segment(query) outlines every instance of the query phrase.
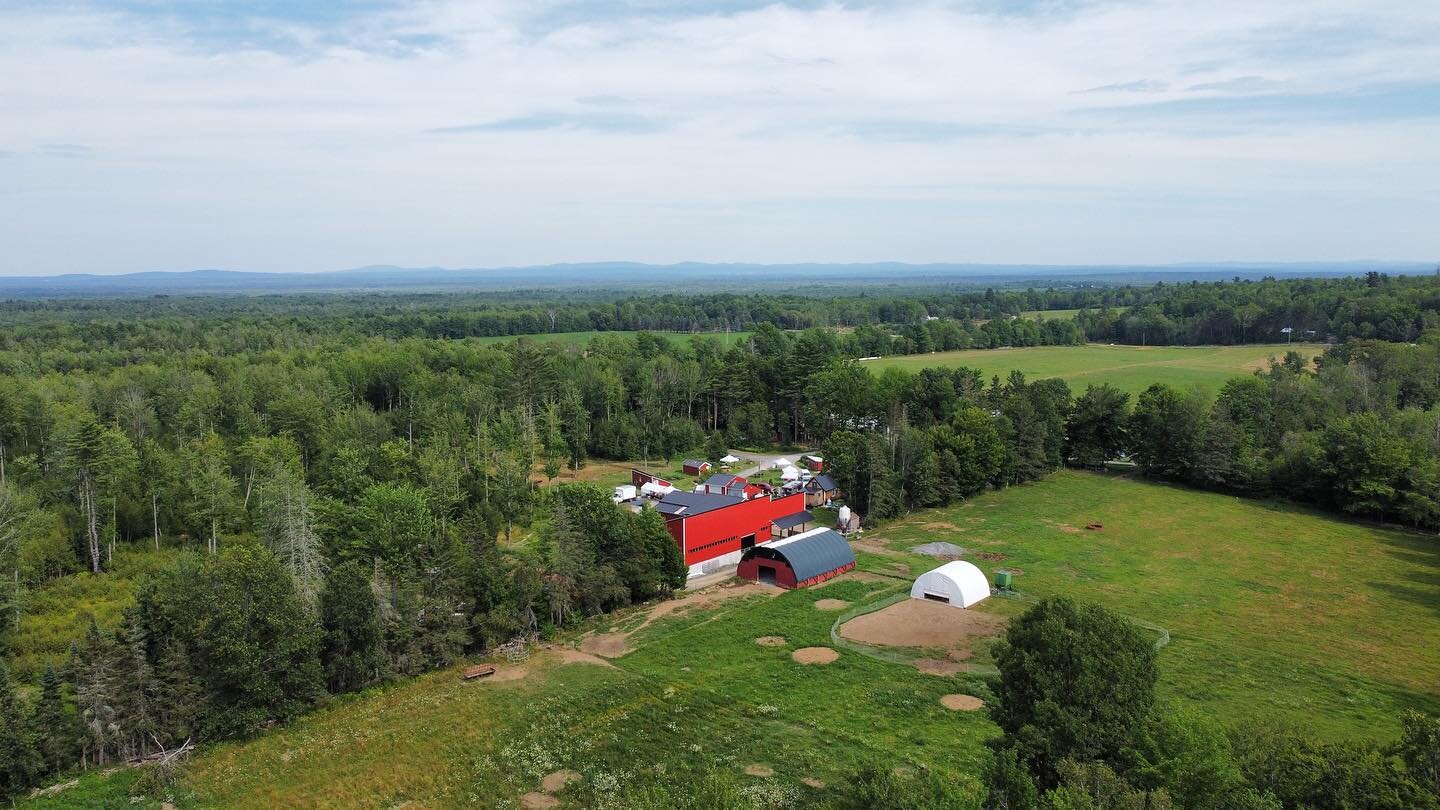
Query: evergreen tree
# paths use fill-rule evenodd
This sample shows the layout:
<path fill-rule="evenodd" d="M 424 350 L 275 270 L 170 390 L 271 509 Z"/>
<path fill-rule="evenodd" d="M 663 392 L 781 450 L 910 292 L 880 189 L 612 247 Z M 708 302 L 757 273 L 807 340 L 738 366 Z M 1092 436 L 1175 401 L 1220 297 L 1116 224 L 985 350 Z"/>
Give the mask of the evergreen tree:
<path fill-rule="evenodd" d="M 378 681 L 384 665 L 379 611 L 369 578 L 359 564 L 353 561 L 341 564 L 331 571 L 320 594 L 319 613 L 322 633 L 321 662 L 325 669 L 327 688 L 335 694 L 361 689 Z"/>
<path fill-rule="evenodd" d="M 74 680 L 75 696 L 82 726 L 81 763 L 85 766 L 106 764 L 118 747 L 119 728 L 116 718 L 115 705 L 119 688 L 116 664 L 117 655 L 113 641 L 106 638 L 92 618 L 82 642 L 72 647 L 70 669 Z"/>
<path fill-rule="evenodd" d="M 63 772 L 75 764 L 78 757 L 78 746 L 81 733 L 74 714 L 65 704 L 62 678 L 48 663 L 42 673 L 40 693 L 32 715 L 32 727 L 36 733 L 37 748 L 45 774 L 52 775 Z"/>
<path fill-rule="evenodd" d="M 10 796 L 30 786 L 40 771 L 42 764 L 35 747 L 35 736 L 30 717 L 26 714 L 10 679 L 8 668 L 0 661 L 0 796 Z"/>

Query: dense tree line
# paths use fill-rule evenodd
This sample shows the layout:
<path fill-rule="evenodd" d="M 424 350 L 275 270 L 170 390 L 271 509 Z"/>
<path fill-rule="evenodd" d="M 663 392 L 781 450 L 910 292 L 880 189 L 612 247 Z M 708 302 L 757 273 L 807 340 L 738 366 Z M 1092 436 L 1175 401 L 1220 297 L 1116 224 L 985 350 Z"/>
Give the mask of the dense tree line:
<path fill-rule="evenodd" d="M 201 352 L 216 355 L 315 347 L 337 339 L 456 339 L 587 331 L 739 332 L 771 324 L 783 330 L 837 328 L 847 357 L 1005 346 L 1059 345 L 1088 341 L 1156 345 L 1271 343 L 1291 338 L 1317 340 L 1360 338 L 1411 341 L 1440 324 L 1440 277 L 1370 274 L 1358 277 L 1217 282 L 1157 283 L 1146 286 L 1077 285 L 1061 289 L 905 290 L 832 295 L 715 293 L 642 295 L 589 291 L 577 294 L 525 291 L 478 294 L 358 294 L 0 302 L 0 319 L 14 326 L 0 336 L 0 352 L 18 352 L 34 370 L 98 369 L 98 364 L 137 360 L 140 354 Z M 1019 318 L 1025 311 L 1080 309 L 1077 320 Z"/>

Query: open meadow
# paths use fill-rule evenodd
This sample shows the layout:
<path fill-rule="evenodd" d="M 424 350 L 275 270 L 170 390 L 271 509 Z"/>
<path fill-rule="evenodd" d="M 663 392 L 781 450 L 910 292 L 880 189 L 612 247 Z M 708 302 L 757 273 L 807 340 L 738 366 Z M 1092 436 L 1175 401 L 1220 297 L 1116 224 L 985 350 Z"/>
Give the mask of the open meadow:
<path fill-rule="evenodd" d="M 1077 394 L 1088 385 L 1106 383 L 1134 394 L 1157 382 L 1180 388 L 1202 387 L 1214 395 L 1228 378 L 1266 368 L 1271 358 L 1280 359 L 1291 349 L 1310 359 L 1322 353 L 1323 345 L 1298 343 L 1291 346 L 1283 344 L 1184 347 L 1174 346 L 1151 347 L 1093 344 L 1078 346 L 1051 346 L 957 351 L 887 357 L 863 363 L 875 371 L 893 367 L 911 371 L 939 367 L 967 367 L 979 370 L 987 381 L 994 375 L 1004 379 L 1013 370 L 1021 370 L 1029 380 L 1057 377 L 1065 380 Z"/>
<path fill-rule="evenodd" d="M 1002 622 L 1042 596 L 1065 595 L 1103 603 L 1169 638 L 1160 655 L 1162 697 L 1227 724 L 1286 724 L 1323 739 L 1394 737 L 1400 708 L 1440 709 L 1440 550 L 1433 537 L 1329 517 L 1299 507 L 1240 499 L 1095 473 L 1061 471 L 1039 482 L 988 493 L 952 508 L 919 512 L 857 541 L 858 570 L 820 588 L 781 592 L 752 585 L 716 587 L 677 601 L 620 612 L 553 640 L 523 665 L 503 661 L 494 679 L 465 683 L 454 668 L 347 698 L 261 738 L 210 747 L 189 766 L 178 797 L 182 806 L 445 807 L 472 802 L 497 807 L 633 804 L 658 782 L 729 784 L 758 797 L 819 801 L 867 760 L 934 769 L 978 796 L 984 742 L 998 731 L 974 705 L 988 697 L 989 647 Z M 954 543 L 990 577 L 1000 568 L 1014 572 L 1018 597 L 992 598 L 973 609 L 973 636 L 958 646 L 922 609 L 904 606 L 862 616 L 864 608 L 904 593 L 914 575 L 939 563 L 909 549 L 933 540 Z M 84 776 L 79 785 L 30 805 L 83 807 L 124 793 L 132 772 Z M 888 636 L 911 647 L 867 648 Z"/>

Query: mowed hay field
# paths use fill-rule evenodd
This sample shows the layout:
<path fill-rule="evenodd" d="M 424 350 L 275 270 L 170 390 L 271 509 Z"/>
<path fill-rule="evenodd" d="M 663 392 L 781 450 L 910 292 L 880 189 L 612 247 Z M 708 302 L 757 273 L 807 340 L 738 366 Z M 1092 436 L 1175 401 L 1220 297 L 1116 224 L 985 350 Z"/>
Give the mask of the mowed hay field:
<path fill-rule="evenodd" d="M 1040 482 L 986 494 L 955 508 L 928 511 L 870 535 L 862 544 L 893 554 L 865 554 L 860 567 L 889 572 L 897 563 L 919 571 L 935 561 L 907 552 L 914 545 L 939 539 L 961 546 L 990 579 L 998 568 L 1018 570 L 1014 586 L 1028 597 L 1065 595 L 1098 602 L 1127 615 L 1168 628 L 1172 639 L 1160 655 L 1162 694 L 1232 724 L 1288 722 L 1324 737 L 1394 738 L 1399 711 L 1407 706 L 1440 712 L 1440 541 L 1435 537 L 1343 520 L 1290 505 L 1254 501 L 1094 473 L 1064 470 Z M 1022 600 L 990 599 L 984 609 L 1018 613 L 1027 606 Z M 1098 532 L 1083 528 L 1094 521 L 1104 525 Z"/>
<path fill-rule="evenodd" d="M 868 534 L 856 544 L 859 570 L 815 589 L 781 592 L 752 585 L 721 587 L 656 607 L 625 611 L 557 640 L 519 670 L 502 662 L 497 680 L 463 683 L 456 668 L 349 697 L 257 739 L 209 747 L 188 767 L 177 796 L 180 807 L 445 807 L 463 804 L 514 808 L 556 771 L 575 770 L 581 781 L 554 793 L 564 806 L 625 805 L 627 786 L 719 780 L 798 805 L 823 800 L 864 762 L 936 769 L 978 798 L 986 740 L 998 733 L 983 711 L 952 711 L 991 697 L 980 676 L 993 670 L 988 640 L 978 641 L 959 675 L 927 674 L 916 667 L 956 646 L 954 639 L 926 638 L 937 646 L 882 660 L 831 638 L 831 627 L 861 609 L 906 591 L 912 578 L 940 561 L 908 550 L 937 539 L 959 545 L 987 575 L 1008 567 L 1023 598 L 991 598 L 973 609 L 1002 622 L 1042 596 L 1065 595 L 1096 602 L 1171 632 L 1160 655 L 1161 695 L 1230 725 L 1294 725 L 1317 737 L 1393 739 L 1403 706 L 1440 710 L 1440 546 L 1433 537 L 1342 520 L 1302 509 L 1084 472 L 1062 471 L 1040 482 L 989 493 L 952 508 L 922 512 Z M 92 807 L 123 796 L 135 771 L 87 775 L 76 788 L 28 803 L 32 806 Z M 808 648 L 835 648 L 832 663 L 799 663 L 794 654 Z"/>
<path fill-rule="evenodd" d="M 1090 384 L 1108 383 L 1135 395 L 1157 381 L 1181 388 L 1202 386 L 1214 395 L 1229 378 L 1266 368 L 1270 358 L 1280 359 L 1291 349 L 1310 359 L 1322 353 L 1323 345 L 1298 343 L 1291 346 L 1282 344 L 1188 347 L 1145 347 L 1096 344 L 957 351 L 887 357 L 862 364 L 876 371 L 892 367 L 913 371 L 938 367 L 968 367 L 981 371 L 987 382 L 992 376 L 1007 377 L 1012 370 L 1020 370 L 1030 379 L 1058 377 L 1065 380 L 1077 394 Z"/>

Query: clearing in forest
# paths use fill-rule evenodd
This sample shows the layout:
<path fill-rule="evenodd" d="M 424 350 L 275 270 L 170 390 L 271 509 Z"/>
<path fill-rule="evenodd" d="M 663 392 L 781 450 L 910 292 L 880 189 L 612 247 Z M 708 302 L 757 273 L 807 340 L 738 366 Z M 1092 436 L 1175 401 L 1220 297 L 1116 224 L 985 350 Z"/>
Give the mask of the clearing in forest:
<path fill-rule="evenodd" d="M 1021 370 L 1029 380 L 1057 377 L 1065 380 L 1078 395 L 1087 385 L 1107 383 L 1136 395 L 1153 383 L 1164 383 L 1178 388 L 1203 387 L 1213 396 L 1230 377 L 1246 375 L 1267 366 L 1269 358 L 1281 359 L 1291 349 L 1310 359 L 1322 353 L 1324 347 L 1317 344 L 1279 344 L 1184 347 L 1173 346 L 1153 347 L 1097 344 L 955 351 L 888 357 L 863 363 L 876 372 L 891 367 L 914 371 L 926 368 L 968 367 L 980 371 L 987 383 L 993 375 L 1005 379 L 1012 370 Z"/>

